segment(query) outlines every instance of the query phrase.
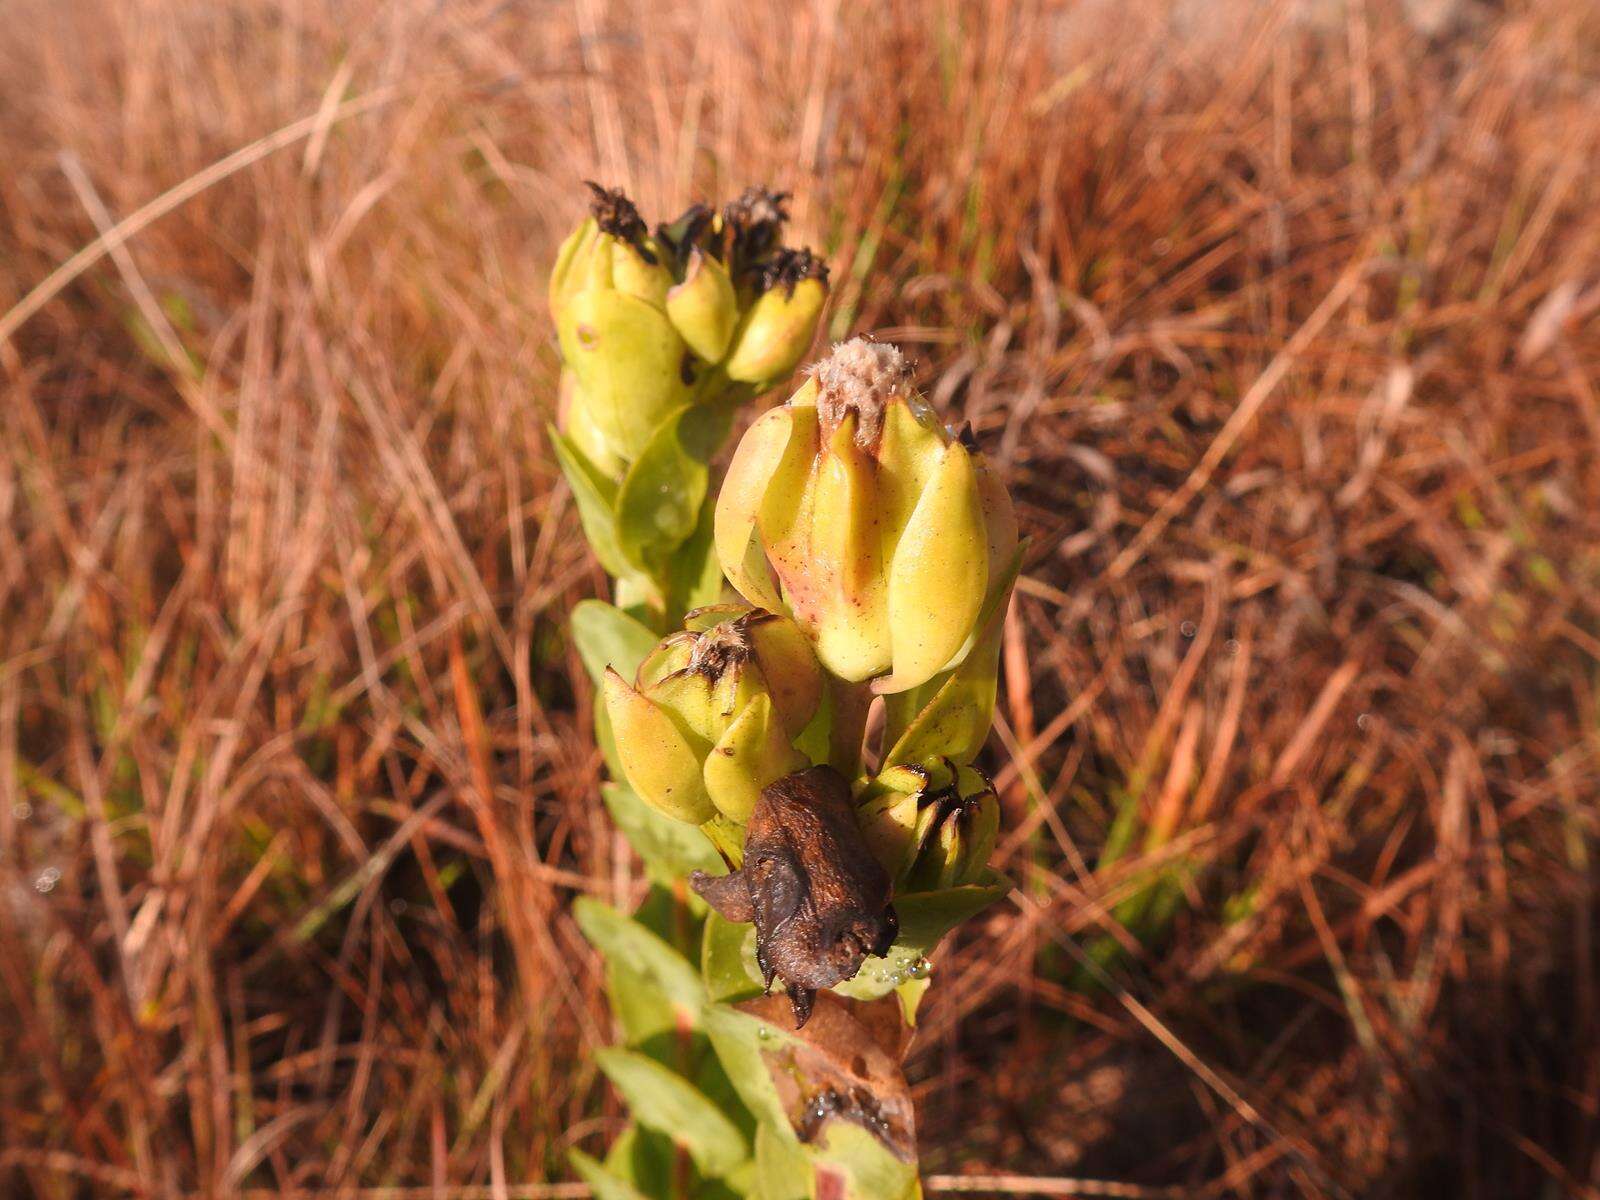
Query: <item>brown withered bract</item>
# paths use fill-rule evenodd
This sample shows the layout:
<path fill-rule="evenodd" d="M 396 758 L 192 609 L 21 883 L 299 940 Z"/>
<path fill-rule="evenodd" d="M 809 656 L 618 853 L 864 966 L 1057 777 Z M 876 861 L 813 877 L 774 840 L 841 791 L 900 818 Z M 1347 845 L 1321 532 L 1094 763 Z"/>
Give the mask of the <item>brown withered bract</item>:
<path fill-rule="evenodd" d="M 591 191 L 591 212 L 602 232 L 628 242 L 646 262 L 655 263 L 656 257 L 646 244 L 647 228 L 635 205 L 620 188 L 608 189 L 593 181 L 586 179 L 585 184 Z"/>
<path fill-rule="evenodd" d="M 774 977 L 786 983 L 798 1027 L 806 1023 L 817 991 L 854 977 L 867 956 L 886 954 L 898 932 L 898 919 L 890 902 L 891 880 L 869 849 L 857 825 L 848 786 L 840 773 L 824 765 L 792 774 L 764 788 L 747 825 L 742 869 L 717 878 L 696 870 L 690 884 L 728 921 L 755 923 L 757 938 L 757 960 L 769 991 Z"/>

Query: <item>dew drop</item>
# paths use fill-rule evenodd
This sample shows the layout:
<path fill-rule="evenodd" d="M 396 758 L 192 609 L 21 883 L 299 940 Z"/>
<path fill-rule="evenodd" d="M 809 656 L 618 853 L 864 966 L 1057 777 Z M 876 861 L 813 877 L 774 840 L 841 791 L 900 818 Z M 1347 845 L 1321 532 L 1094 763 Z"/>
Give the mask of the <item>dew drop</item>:
<path fill-rule="evenodd" d="M 1372 722 L 1371 714 L 1366 713 L 1362 713 L 1357 718 L 1356 722 L 1359 729 L 1365 731 L 1370 729 Z"/>
<path fill-rule="evenodd" d="M 1240 643 L 1237 639 L 1229 639 L 1225 644 L 1226 652 L 1230 655 L 1234 655 L 1238 653 L 1241 647 Z"/>
<path fill-rule="evenodd" d="M 13 805 L 12 813 L 15 819 L 22 821 L 27 821 L 33 816 L 33 809 L 31 804 L 26 801 L 20 801 Z"/>
<path fill-rule="evenodd" d="M 911 978 L 919 979 L 927 977 L 931 971 L 931 964 L 926 957 L 919 957 L 909 965 L 908 972 Z"/>
<path fill-rule="evenodd" d="M 34 889 L 41 894 L 48 894 L 54 890 L 61 877 L 60 869 L 53 867 L 47 867 L 39 873 L 34 882 Z"/>
<path fill-rule="evenodd" d="M 1197 625 L 1191 620 L 1185 620 L 1180 624 L 1179 631 L 1184 638 L 1193 638 L 1197 631 Z"/>

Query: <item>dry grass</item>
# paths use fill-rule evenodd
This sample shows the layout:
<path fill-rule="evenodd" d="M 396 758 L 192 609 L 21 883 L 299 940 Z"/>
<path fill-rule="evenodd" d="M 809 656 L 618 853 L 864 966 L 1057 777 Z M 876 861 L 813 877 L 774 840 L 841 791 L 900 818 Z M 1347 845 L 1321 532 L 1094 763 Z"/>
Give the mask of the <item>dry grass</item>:
<path fill-rule="evenodd" d="M 0 313 L 117 220 L 245 145 L 312 115 L 281 147 L 202 189 L 79 273 L 0 346 L 0 1192 L 47 1197 L 385 1185 L 500 1186 L 563 1177 L 566 1147 L 598 1148 L 618 1123 L 588 1053 L 609 1036 L 598 972 L 567 911 L 579 891 L 628 900 L 640 879 L 597 804 L 585 685 L 560 629 L 569 604 L 600 587 L 543 441 L 553 376 L 541 279 L 587 174 L 628 185 L 651 210 L 765 179 L 795 190 L 800 228 L 836 267 L 832 329 L 888 332 L 912 348 L 941 407 L 970 418 L 1014 479 L 1033 544 L 1012 622 L 996 757 L 1009 807 L 1003 863 L 1021 890 L 947 948 L 912 1065 L 930 1170 L 1095 1177 L 1201 1195 L 1600 1195 L 1600 819 L 1600 16 L 1590 3 L 1102 3 L 685 4 L 11 0 L 0 39 Z"/>

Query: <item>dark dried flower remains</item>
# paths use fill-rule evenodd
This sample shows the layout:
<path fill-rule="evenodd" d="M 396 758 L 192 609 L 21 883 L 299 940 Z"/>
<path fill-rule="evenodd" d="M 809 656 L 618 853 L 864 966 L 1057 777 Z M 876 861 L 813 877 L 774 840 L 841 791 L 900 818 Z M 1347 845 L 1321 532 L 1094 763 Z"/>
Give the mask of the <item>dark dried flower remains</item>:
<path fill-rule="evenodd" d="M 754 270 L 753 278 L 756 289 L 763 293 L 781 287 L 791 297 L 797 284 L 806 279 L 816 279 L 826 283 L 828 276 L 828 268 L 821 258 L 812 253 L 809 248 L 779 247 L 773 255 Z"/>
<path fill-rule="evenodd" d="M 731 253 L 740 264 L 754 263 L 778 245 L 783 227 L 788 219 L 787 204 L 791 194 L 784 192 L 776 192 L 763 186 L 748 188 L 735 200 L 725 205 L 723 211 L 724 224 L 732 238 Z"/>
<path fill-rule="evenodd" d="M 742 869 L 717 878 L 696 870 L 689 879 L 695 890 L 728 921 L 755 923 L 758 965 L 769 990 L 774 978 L 784 980 L 798 1027 L 809 1017 L 817 991 L 854 977 L 868 955 L 885 955 L 898 933 L 898 918 L 892 906 L 890 877 L 869 850 L 857 824 L 848 786 L 840 773 L 824 765 L 791 774 L 764 789 L 747 825 Z"/>
<path fill-rule="evenodd" d="M 753 610 L 732 620 L 726 621 L 699 635 L 694 640 L 686 670 L 698 672 L 714 682 L 730 670 L 750 662 L 755 653 L 749 637 L 749 629 L 756 619 L 774 619 L 763 610 Z"/>
<path fill-rule="evenodd" d="M 718 212 L 703 203 L 693 203 L 675 220 L 657 225 L 652 246 L 647 225 L 636 206 L 621 188 L 607 188 L 593 181 L 584 181 L 591 192 L 591 211 L 601 231 L 627 242 L 650 263 L 658 262 L 658 249 L 677 276 L 686 271 L 692 250 L 698 249 L 721 260 L 739 281 L 759 294 L 782 286 L 791 296 L 796 285 L 804 279 L 827 280 L 826 264 L 809 250 L 784 247 L 779 243 L 788 215 L 789 194 L 752 186 Z"/>
<path fill-rule="evenodd" d="M 745 286 L 760 294 L 782 286 L 790 296 L 798 283 L 808 278 L 826 281 L 827 266 L 807 248 L 795 249 L 780 244 L 783 228 L 788 219 L 787 203 L 790 195 L 761 187 L 751 187 L 723 208 L 721 234 L 725 242 L 723 257 L 733 275 Z"/>
<path fill-rule="evenodd" d="M 984 785 L 982 790 L 963 795 L 958 783 L 954 766 L 950 767 L 952 782 L 940 788 L 925 788 L 917 797 L 917 809 L 933 808 L 933 815 L 925 835 L 927 841 L 934 841 L 942 827 L 951 820 L 961 820 L 978 807 L 981 797 L 994 791 L 993 783 L 988 775 L 975 766 L 969 765 L 968 769 L 981 778 Z"/>
<path fill-rule="evenodd" d="M 681 274 L 687 266 L 690 250 L 698 247 L 720 257 L 721 251 L 712 238 L 715 211 L 703 203 L 694 203 L 672 222 L 656 225 L 656 240 L 673 258 L 676 271 Z"/>
<path fill-rule="evenodd" d="M 621 189 L 608 189 L 593 181 L 585 180 L 585 184 L 592 191 L 591 211 L 601 231 L 630 243 L 649 263 L 655 263 L 656 257 L 647 244 L 647 227 L 637 208 Z"/>

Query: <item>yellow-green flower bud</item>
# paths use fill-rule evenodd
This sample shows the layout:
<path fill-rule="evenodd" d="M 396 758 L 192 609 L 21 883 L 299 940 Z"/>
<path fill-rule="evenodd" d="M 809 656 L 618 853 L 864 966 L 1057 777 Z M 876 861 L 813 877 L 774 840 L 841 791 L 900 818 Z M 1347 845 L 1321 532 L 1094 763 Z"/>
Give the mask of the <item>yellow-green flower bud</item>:
<path fill-rule="evenodd" d="M 598 234 L 598 226 L 593 217 L 584 220 L 563 243 L 558 251 L 555 265 L 551 272 L 548 301 L 552 320 L 559 322 L 567 300 L 576 286 L 576 278 L 580 273 L 573 264 L 583 263 L 582 276 L 587 279 L 590 248 Z"/>
<path fill-rule="evenodd" d="M 961 660 L 970 644 L 991 581 L 998 581 L 1016 546 L 1017 529 L 1009 497 L 966 437 L 951 437 L 912 386 L 904 359 L 894 347 L 858 338 L 839 346 L 785 406 L 766 413 L 746 433 L 731 462 L 716 509 L 715 541 L 724 573 L 747 600 L 773 609 L 783 603 L 814 639 L 822 665 L 847 682 L 875 679 L 879 693 L 912 689 Z"/>
<path fill-rule="evenodd" d="M 592 184 L 592 214 L 561 245 L 549 282 L 549 303 L 571 385 L 565 385 L 560 427 L 606 475 L 620 479 L 670 414 L 688 402 L 761 391 L 790 373 L 811 342 L 827 295 L 825 265 L 809 252 L 777 244 L 786 218 L 785 195 L 753 187 L 719 213 L 698 204 L 651 235 L 637 209 L 622 192 Z"/>
<path fill-rule="evenodd" d="M 999 803 L 990 779 L 971 764 L 958 765 L 944 759 L 925 768 L 900 766 L 881 772 L 870 784 L 858 815 L 868 845 L 905 892 L 947 889 L 980 879 L 995 846 L 999 824 Z"/>
<path fill-rule="evenodd" d="M 558 389 L 558 425 L 601 474 L 612 479 L 620 479 L 627 469 L 627 463 L 595 420 L 593 406 L 583 397 L 575 374 L 569 368 L 562 368 Z"/>
<path fill-rule="evenodd" d="M 672 322 L 691 350 L 702 359 L 713 363 L 721 361 L 729 346 L 739 317 L 739 307 L 735 290 L 726 268 L 718 260 L 691 247 L 684 281 L 671 288 L 665 296 L 665 309 Z"/>
<path fill-rule="evenodd" d="M 657 810 L 681 820 L 703 823 L 719 813 L 739 823 L 747 819 L 763 787 L 809 763 L 792 743 L 815 715 L 822 696 L 822 675 L 808 640 L 791 619 L 763 611 L 718 609 L 690 616 L 687 629 L 662 641 L 641 663 L 633 686 L 611 671 L 604 682 L 605 700 L 622 769 L 634 791 Z"/>
<path fill-rule="evenodd" d="M 645 302 L 657 309 L 665 311 L 668 294 L 673 286 L 673 279 L 669 270 L 663 265 L 660 250 L 648 239 L 641 241 L 637 246 L 619 239 L 611 243 L 611 282 L 617 291 Z"/>
<path fill-rule="evenodd" d="M 792 372 L 810 345 L 827 296 L 826 267 L 807 251 L 781 250 L 762 276 L 763 289 L 751 304 L 739 328 L 724 368 L 730 379 L 763 387 L 776 383 Z"/>
<path fill-rule="evenodd" d="M 920 803 L 917 840 L 920 848 L 907 882 L 915 890 L 940 890 L 976 881 L 983 873 L 996 845 L 1000 816 L 998 798 L 990 779 L 974 767 L 967 765 L 957 768 L 954 782 L 930 796 L 925 792 Z"/>
<path fill-rule="evenodd" d="M 618 673 L 608 669 L 603 682 L 604 702 L 623 771 L 634 791 L 658 812 L 678 820 L 699 824 L 717 815 L 704 786 L 700 771 L 703 749 L 695 744 L 667 711 L 627 684 Z"/>
<path fill-rule="evenodd" d="M 594 213 L 561 247 L 551 279 L 550 300 L 564 360 L 577 382 L 564 427 L 569 434 L 585 424 L 604 442 L 609 455 L 629 462 L 636 457 L 663 418 L 690 398 L 697 375 L 688 347 L 664 308 L 674 281 L 661 248 L 646 235 L 644 223 L 625 196 L 593 186 L 596 194 Z"/>
<path fill-rule="evenodd" d="M 558 326 L 572 295 L 589 288 L 614 289 L 662 309 L 674 280 L 662 247 L 649 237 L 643 220 L 625 194 L 590 183 L 593 213 L 561 245 L 551 276 L 549 300 L 551 312 Z"/>

